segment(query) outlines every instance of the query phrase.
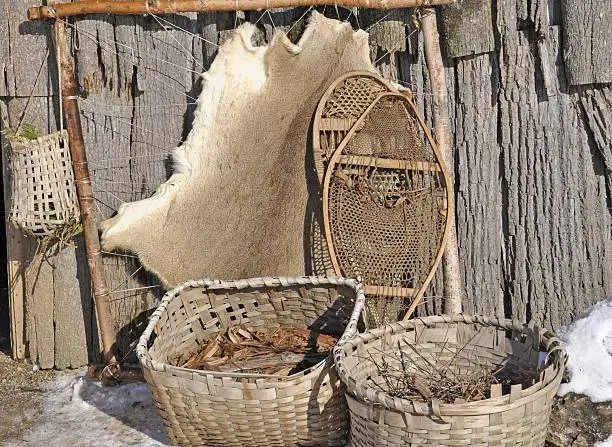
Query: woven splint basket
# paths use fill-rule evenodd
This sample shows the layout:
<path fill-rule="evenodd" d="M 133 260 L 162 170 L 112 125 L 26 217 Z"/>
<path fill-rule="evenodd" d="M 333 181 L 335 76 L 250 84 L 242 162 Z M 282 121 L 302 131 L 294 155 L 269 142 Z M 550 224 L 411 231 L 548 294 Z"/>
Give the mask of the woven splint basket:
<path fill-rule="evenodd" d="M 418 445 L 447 446 L 467 445 L 474 446 L 543 446 L 554 396 L 561 381 L 566 360 L 558 340 L 547 331 L 503 319 L 459 315 L 427 317 L 388 325 L 358 335 L 333 349 L 337 371 L 348 389 L 347 398 L 351 416 L 351 440 L 353 446 L 414 446 Z M 451 362 L 457 374 L 479 374 L 486 368 L 499 370 L 512 385 L 493 384 L 490 389 L 490 397 L 477 401 L 446 404 L 433 399 L 426 403 L 424 399 L 404 399 L 391 396 L 375 384 L 381 382 L 383 358 L 388 361 L 388 368 L 395 368 L 409 357 L 419 366 L 411 370 L 417 377 L 429 367 L 428 362 L 436 366 Z"/>
<path fill-rule="evenodd" d="M 349 419 L 344 388 L 335 371 L 331 355 L 317 365 L 293 375 L 283 376 L 193 370 L 174 366 L 197 350 L 201 344 L 228 328 L 239 325 L 249 330 L 278 327 L 307 326 L 315 331 L 340 337 L 348 326 L 356 326 L 364 301 L 362 289 L 354 280 L 340 278 L 302 277 L 298 278 L 259 278 L 227 282 L 206 280 L 188 282 L 167 293 L 154 313 L 137 347 L 138 356 L 159 412 L 173 444 L 193 446 L 283 446 L 306 445 L 332 446 L 345 444 L 348 437 Z"/>
<path fill-rule="evenodd" d="M 79 211 L 66 130 L 34 139 L 16 138 L 11 140 L 12 194 L 10 212 L 10 220 L 22 229 L 37 236 L 50 236 L 61 226 L 71 222 L 79 222 Z"/>

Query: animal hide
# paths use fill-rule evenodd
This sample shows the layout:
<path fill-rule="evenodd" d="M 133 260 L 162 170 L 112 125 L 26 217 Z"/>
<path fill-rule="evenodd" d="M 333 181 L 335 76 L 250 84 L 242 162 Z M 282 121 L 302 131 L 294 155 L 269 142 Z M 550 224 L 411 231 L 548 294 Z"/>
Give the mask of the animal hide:
<path fill-rule="evenodd" d="M 150 198 L 122 205 L 114 217 L 103 222 L 101 241 L 105 250 L 124 250 L 137 254 L 145 267 L 160 277 L 167 287 L 192 279 L 205 277 L 228 278 L 273 275 L 301 275 L 312 272 L 307 253 L 313 242 L 307 228 L 312 212 L 307 206 L 317 192 L 308 182 L 313 168 L 307 160 L 309 128 L 317 104 L 322 94 L 335 78 L 351 70 L 376 71 L 369 60 L 368 37 L 364 30 L 353 31 L 349 24 L 327 18 L 315 12 L 299 43 L 295 45 L 280 31 L 266 47 L 253 47 L 251 39 L 256 29 L 252 24 L 243 24 L 220 49 L 209 71 L 203 74 L 203 90 L 199 97 L 192 129 L 184 143 L 173 151 L 174 173 Z"/>

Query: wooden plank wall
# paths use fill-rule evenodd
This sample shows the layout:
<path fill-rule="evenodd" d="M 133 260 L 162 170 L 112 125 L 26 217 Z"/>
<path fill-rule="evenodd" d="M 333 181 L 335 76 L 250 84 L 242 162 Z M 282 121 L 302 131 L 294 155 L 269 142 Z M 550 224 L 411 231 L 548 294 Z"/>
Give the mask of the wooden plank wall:
<path fill-rule="evenodd" d="M 70 334 L 84 329 L 84 313 L 92 307 L 82 306 L 91 300 L 80 296 L 88 293 L 88 287 L 82 290 L 74 285 L 80 281 L 86 285 L 86 273 L 82 272 L 81 278 L 72 275 L 76 270 L 77 261 L 74 247 L 56 254 L 52 254 L 40 263 L 31 263 L 37 245 L 34 238 L 27 237 L 11 225 L 7 225 L 6 244 L 8 262 L 9 302 L 12 322 L 11 333 L 12 354 L 15 358 L 22 359 L 28 357 L 42 368 L 81 366 L 88 360 L 87 344 L 83 342 L 86 338 L 74 340 L 56 361 L 55 350 L 56 343 L 63 346 Z M 34 125 L 41 133 L 51 133 L 57 129 L 57 105 L 53 102 L 57 81 L 50 67 L 55 64 L 53 54 L 46 54 L 50 38 L 48 23 L 30 23 L 24 20 L 24 12 L 27 7 L 36 3 L 31 1 L 3 2 L 0 26 L 0 62 L 3 77 L 0 83 L 0 106 L 3 128 L 16 128 L 21 116 L 25 111 L 24 122 Z M 11 177 L 7 157 L 9 153 L 5 146 L 7 140 L 2 140 L 4 193 L 6 206 L 10 205 Z M 37 83 L 35 78 L 42 65 L 42 75 Z M 56 296 L 54 290 L 62 288 L 62 293 Z M 71 289 L 80 293 L 69 293 Z M 30 103 L 26 110 L 28 98 Z"/>
<path fill-rule="evenodd" d="M 553 329 L 569 322 L 597 301 L 612 295 L 612 180 L 610 53 L 601 43 L 611 41 L 610 0 L 548 2 L 544 0 L 461 0 L 458 5 L 443 9 L 440 22 L 456 148 L 451 167 L 455 178 L 456 212 L 466 311 L 535 320 Z M 287 11 L 179 15 L 156 18 L 102 16 L 78 18 L 73 48 L 82 95 L 80 102 L 87 148 L 100 218 L 112 215 L 121 203 L 149 196 L 170 175 L 169 153 L 187 135 L 200 86 L 198 74 L 209 66 L 219 44 L 241 20 L 258 21 L 261 42 L 270 37 L 274 27 L 283 27 L 297 37 L 303 24 L 291 28 L 307 9 Z M 14 357 L 28 356 L 44 367 L 70 368 L 97 358 L 97 334 L 81 240 L 42 264 L 35 287 L 25 273 L 36 244 L 13 229 L 7 230 Z M 26 22 L 25 7 L 39 3 L 33 0 L 7 0 L 0 8 L 0 106 L 4 126 L 14 126 L 32 87 L 38 64 L 46 63 L 25 120 L 47 133 L 58 126 L 57 104 L 53 55 L 44 58 L 49 41 L 48 24 Z M 410 11 L 382 13 L 338 9 L 339 16 L 370 32 L 372 55 L 383 74 L 412 89 L 428 121 L 431 116 L 430 92 L 420 36 Z M 112 309 L 123 355 L 133 360 L 132 348 L 161 292 L 156 279 L 147 275 L 129 255 L 105 255 L 105 266 L 112 294 Z M 420 313 L 441 312 L 442 300 L 438 276 Z M 327 8 L 326 14 L 336 18 L 336 8 Z M 575 48 L 590 48 L 577 56 Z M 10 188 L 5 186 L 5 197 L 10 200 Z M 579 32 L 586 25 L 593 33 Z"/>

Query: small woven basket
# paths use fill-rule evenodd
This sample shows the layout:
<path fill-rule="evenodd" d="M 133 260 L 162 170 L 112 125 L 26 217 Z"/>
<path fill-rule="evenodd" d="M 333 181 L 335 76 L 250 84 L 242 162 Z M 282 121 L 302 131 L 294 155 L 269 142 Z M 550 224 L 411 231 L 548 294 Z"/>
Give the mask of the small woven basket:
<path fill-rule="evenodd" d="M 54 233 L 59 227 L 68 223 L 79 221 L 79 211 L 66 130 L 34 139 L 16 138 L 11 140 L 12 196 L 10 214 L 10 220 L 22 229 L 37 236 L 48 236 Z"/>
<path fill-rule="evenodd" d="M 340 337 L 348 326 L 356 326 L 364 303 L 363 290 L 355 281 L 343 278 L 302 277 L 298 278 L 258 278 L 234 281 L 201 280 L 188 282 L 167 293 L 153 315 L 137 346 L 137 353 L 156 405 L 173 444 L 189 446 L 287 446 L 304 445 L 335 446 L 345 444 L 348 436 L 349 420 L 344 388 L 335 371 L 332 356 L 310 368 L 289 376 L 202 371 L 175 366 L 199 350 L 200 345 L 230 327 L 239 325 L 250 330 L 280 327 L 309 326 L 312 330 Z"/>
<path fill-rule="evenodd" d="M 347 397 L 351 418 L 351 442 L 354 447 L 377 446 L 414 446 L 418 445 L 447 446 L 467 445 L 474 446 L 543 446 L 554 396 L 561 381 L 566 360 L 559 341 L 548 332 L 509 320 L 476 316 L 459 315 L 426 317 L 388 325 L 357 335 L 342 344 L 337 344 L 334 350 L 334 357 L 338 373 L 348 390 Z M 429 364 L 437 365 L 453 363 L 457 374 L 482 374 L 483 368 L 502 370 L 504 377 L 511 380 L 512 386 L 492 385 L 487 399 L 469 402 L 458 400 L 451 404 L 445 404 L 433 399 L 429 402 L 416 398 L 412 400 L 393 397 L 373 384 L 380 383 L 382 358 L 387 357 L 389 368 L 397 367 L 402 356 L 411 357 L 417 366 L 413 371 L 418 377 L 420 368 L 426 369 Z"/>

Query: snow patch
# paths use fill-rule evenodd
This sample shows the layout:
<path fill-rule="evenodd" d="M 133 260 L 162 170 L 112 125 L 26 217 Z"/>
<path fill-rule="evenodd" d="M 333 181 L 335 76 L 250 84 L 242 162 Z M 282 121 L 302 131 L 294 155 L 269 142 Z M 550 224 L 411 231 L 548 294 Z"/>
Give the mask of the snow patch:
<path fill-rule="evenodd" d="M 36 417 L 32 428 L 24 433 L 20 440 L 9 442 L 8 447 L 31 445 L 39 445 L 47 447 L 61 446 L 94 445 L 98 447 L 113 447 L 121 445 L 154 447 L 170 445 L 156 410 L 149 389 L 145 383 L 128 383 L 113 387 L 103 387 L 99 381 L 87 379 L 83 370 L 61 373 L 58 378 L 49 384 L 40 410 L 40 414 Z"/>
<path fill-rule="evenodd" d="M 560 331 L 560 337 L 564 343 L 569 358 L 567 366 L 570 374 L 570 383 L 560 385 L 558 394 L 562 396 L 570 392 L 587 395 L 593 402 L 612 401 L 612 298 L 596 304 L 585 317 L 574 322 L 564 330 Z M 612 447 L 612 437 L 599 446 L 602 447 Z"/>
<path fill-rule="evenodd" d="M 594 447 L 612 447 L 612 435 L 605 440 L 601 442 L 596 442 L 598 443 L 594 444 Z"/>

